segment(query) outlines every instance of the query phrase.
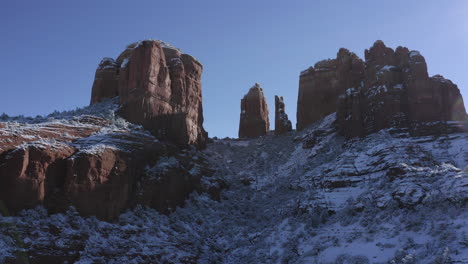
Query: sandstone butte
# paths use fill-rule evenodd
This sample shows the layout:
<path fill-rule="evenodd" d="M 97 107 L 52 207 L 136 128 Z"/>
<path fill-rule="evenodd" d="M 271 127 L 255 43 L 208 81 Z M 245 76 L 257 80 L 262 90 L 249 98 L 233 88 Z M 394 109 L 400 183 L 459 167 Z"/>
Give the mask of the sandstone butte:
<path fill-rule="evenodd" d="M 203 67 L 201 63 L 193 57 L 183 53 L 178 49 L 161 41 L 147 40 L 131 44 L 115 59 L 109 58 L 104 58 L 97 68 L 92 89 L 91 104 L 98 103 L 104 99 L 119 96 L 121 107 L 119 114 L 130 122 L 142 125 L 156 137 L 162 139 L 166 139 L 179 145 L 196 145 L 204 148 L 208 136 L 203 127 L 202 89 L 201 78 Z"/>
<path fill-rule="evenodd" d="M 439 75 L 429 77 L 424 57 L 418 51 L 412 51 L 404 47 L 398 47 L 394 50 L 385 46 L 383 42 L 379 40 L 369 49 L 365 51 L 365 62 L 353 53 L 343 48 L 339 50 L 335 59 L 323 60 L 301 73 L 300 77 L 297 110 L 297 130 L 302 129 L 324 117 L 337 111 L 337 123 L 340 133 L 347 137 L 363 136 L 387 128 L 393 127 L 408 128 L 413 132 L 418 133 L 419 124 L 429 123 L 466 120 L 467 116 L 459 89 L 455 84 Z"/>
<path fill-rule="evenodd" d="M 241 108 L 239 128 L 239 138 L 253 138 L 265 135 L 269 130 L 269 115 L 268 106 L 264 95 L 263 90 L 257 82 L 241 100 Z"/>

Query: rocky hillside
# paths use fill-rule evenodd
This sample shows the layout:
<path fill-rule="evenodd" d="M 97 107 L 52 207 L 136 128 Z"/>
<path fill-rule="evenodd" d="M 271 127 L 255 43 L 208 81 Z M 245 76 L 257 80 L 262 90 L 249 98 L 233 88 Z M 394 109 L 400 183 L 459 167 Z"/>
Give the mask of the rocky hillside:
<path fill-rule="evenodd" d="M 219 201 L 204 193 L 193 193 L 185 206 L 168 215 L 141 205 L 123 213 L 112 223 L 81 216 L 72 207 L 65 213 L 49 215 L 42 207 L 23 211 L 17 216 L 0 218 L 2 238 L 0 243 L 5 250 L 0 255 L 3 262 L 27 256 L 38 263 L 52 263 L 44 260 L 67 260 L 77 263 L 468 263 L 468 257 L 468 181 L 468 133 L 460 133 L 414 137 L 391 130 L 383 130 L 363 138 L 348 140 L 338 134 L 336 123 L 336 114 L 332 114 L 301 132 L 292 132 L 279 136 L 270 134 L 256 139 L 244 140 L 214 140 L 199 156 L 207 161 L 215 172 L 212 177 L 223 179 L 229 188 L 221 192 Z M 156 170 L 167 170 L 177 165 L 177 160 L 169 158 L 158 161 Z"/>
<path fill-rule="evenodd" d="M 196 158 L 198 152 L 188 149 L 181 149 L 172 143 L 159 140 L 141 126 L 130 123 L 115 114 L 119 110 L 118 99 L 113 99 L 71 112 L 51 115 L 47 117 L 28 120 L 0 122 L 0 199 L 4 204 L 3 210 L 13 213 L 43 204 L 50 212 L 64 212 L 71 204 L 83 215 L 92 215 L 104 220 L 112 220 L 119 216 L 122 211 L 137 204 L 144 204 L 165 212 L 178 205 L 182 205 L 188 194 L 195 190 L 213 191 L 207 185 L 206 189 L 201 182 L 202 175 L 209 176 L 214 174 L 205 161 Z M 169 169 L 159 169 L 158 164 L 167 159 L 182 165 Z"/>

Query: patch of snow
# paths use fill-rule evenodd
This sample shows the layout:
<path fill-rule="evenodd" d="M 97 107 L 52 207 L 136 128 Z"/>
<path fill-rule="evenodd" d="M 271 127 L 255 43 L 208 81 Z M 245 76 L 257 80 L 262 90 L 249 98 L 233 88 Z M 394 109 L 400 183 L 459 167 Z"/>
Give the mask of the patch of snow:
<path fill-rule="evenodd" d="M 419 51 L 412 50 L 414 51 L 410 51 L 409 54 L 410 57 L 418 56 L 422 56 L 421 55 Z"/>
<path fill-rule="evenodd" d="M 127 58 L 125 58 L 122 62 L 120 67 L 122 68 L 126 68 L 129 62 L 129 59 Z"/>

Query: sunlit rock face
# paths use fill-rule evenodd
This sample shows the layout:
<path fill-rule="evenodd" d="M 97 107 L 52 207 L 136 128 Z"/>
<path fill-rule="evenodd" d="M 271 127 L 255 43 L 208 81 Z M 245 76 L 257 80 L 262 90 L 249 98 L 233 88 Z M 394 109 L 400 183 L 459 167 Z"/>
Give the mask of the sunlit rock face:
<path fill-rule="evenodd" d="M 365 51 L 365 62 L 341 48 L 336 59 L 319 62 L 314 67 L 302 72 L 300 80 L 297 117 L 299 130 L 328 114 L 337 111 L 337 123 L 340 133 L 348 137 L 363 136 L 390 127 L 415 129 L 426 123 L 467 120 L 462 97 L 458 88 L 455 84 L 439 75 L 429 77 L 424 57 L 418 51 L 411 51 L 404 47 L 399 47 L 395 50 L 389 48 L 381 41 L 376 41 L 372 47 Z"/>
<path fill-rule="evenodd" d="M 206 145 L 207 134 L 203 128 L 203 116 L 201 78 L 203 67 L 201 63 L 193 57 L 183 53 L 179 50 L 161 41 L 147 40 L 129 45 L 126 50 L 122 52 L 116 60 L 105 58 L 98 67 L 92 90 L 91 104 L 101 101 L 106 98 L 120 96 L 121 107 L 120 114 L 130 122 L 142 125 L 160 139 L 166 139 L 180 145 L 195 145 L 202 148 Z"/>
<path fill-rule="evenodd" d="M 261 136 L 266 134 L 269 130 L 269 115 L 268 106 L 264 95 L 263 90 L 257 82 L 241 100 L 241 109 L 239 129 L 239 138 L 253 138 Z"/>

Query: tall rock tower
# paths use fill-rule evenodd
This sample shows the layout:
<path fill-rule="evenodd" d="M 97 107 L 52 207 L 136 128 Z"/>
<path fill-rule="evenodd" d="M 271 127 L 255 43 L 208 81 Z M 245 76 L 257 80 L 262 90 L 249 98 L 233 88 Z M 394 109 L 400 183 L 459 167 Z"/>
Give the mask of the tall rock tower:
<path fill-rule="evenodd" d="M 239 129 L 239 138 L 253 138 L 261 136 L 266 134 L 269 130 L 269 115 L 268 106 L 264 95 L 263 90 L 257 82 L 241 100 L 241 109 Z"/>
<path fill-rule="evenodd" d="M 106 98 L 119 96 L 121 106 L 120 115 L 129 121 L 143 126 L 159 139 L 168 140 L 180 145 L 188 145 L 192 144 L 202 147 L 206 145 L 207 135 L 203 127 L 202 90 L 201 84 L 202 64 L 192 56 L 183 53 L 179 50 L 161 41 L 153 40 L 146 40 L 129 45 L 116 60 L 109 58 L 103 59 L 98 67 L 92 89 L 91 104 L 99 102 Z"/>
<path fill-rule="evenodd" d="M 288 116 L 285 111 L 285 105 L 284 100 L 282 96 L 275 96 L 275 134 L 278 135 L 291 131 L 292 131 L 292 124 L 288 117 Z"/>

